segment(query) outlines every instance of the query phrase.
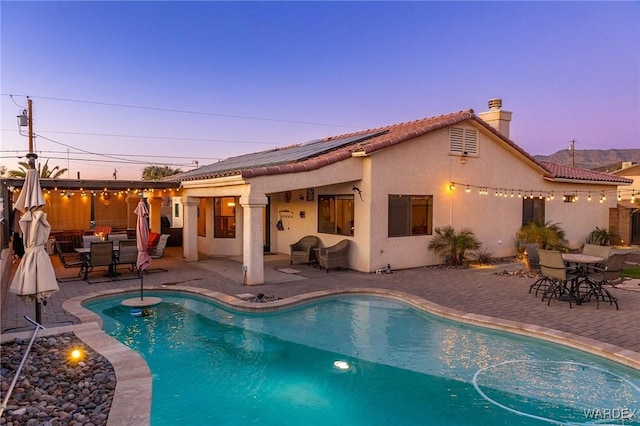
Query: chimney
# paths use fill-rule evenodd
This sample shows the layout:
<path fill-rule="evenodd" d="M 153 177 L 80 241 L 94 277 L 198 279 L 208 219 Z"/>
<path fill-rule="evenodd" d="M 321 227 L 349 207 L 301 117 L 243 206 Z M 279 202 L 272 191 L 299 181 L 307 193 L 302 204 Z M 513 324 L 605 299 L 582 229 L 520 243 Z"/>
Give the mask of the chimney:
<path fill-rule="evenodd" d="M 502 99 L 498 98 L 491 98 L 488 102 L 489 111 L 480 113 L 478 114 L 480 118 L 499 132 L 506 137 L 509 138 L 510 125 L 512 112 L 502 110 Z"/>

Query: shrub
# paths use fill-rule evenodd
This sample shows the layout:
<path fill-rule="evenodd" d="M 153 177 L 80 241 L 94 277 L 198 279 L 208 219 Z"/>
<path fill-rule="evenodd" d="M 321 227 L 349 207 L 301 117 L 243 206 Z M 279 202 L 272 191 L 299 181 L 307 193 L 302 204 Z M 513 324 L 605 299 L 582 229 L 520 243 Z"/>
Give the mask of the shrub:
<path fill-rule="evenodd" d="M 592 244 L 606 246 L 611 245 L 613 239 L 614 239 L 618 236 L 613 232 L 608 231 L 606 228 L 601 228 L 597 227 L 589 233 L 585 239 L 585 244 Z"/>
<path fill-rule="evenodd" d="M 537 243 L 541 249 L 556 250 L 564 250 L 567 244 L 565 237 L 565 233 L 557 223 L 548 222 L 541 224 L 534 222 L 530 222 L 530 223 L 521 227 L 517 234 L 518 247 L 528 243 Z"/>
<path fill-rule="evenodd" d="M 441 255 L 446 256 L 450 265 L 459 265 L 463 264 L 466 258 L 466 252 L 470 250 L 478 250 L 481 245 L 470 228 L 464 228 L 457 232 L 450 226 L 435 228 L 435 236 L 430 242 L 428 248 Z"/>
<path fill-rule="evenodd" d="M 475 261 L 480 264 L 490 264 L 493 259 L 493 256 L 491 252 L 486 248 L 479 248 L 474 252 Z"/>

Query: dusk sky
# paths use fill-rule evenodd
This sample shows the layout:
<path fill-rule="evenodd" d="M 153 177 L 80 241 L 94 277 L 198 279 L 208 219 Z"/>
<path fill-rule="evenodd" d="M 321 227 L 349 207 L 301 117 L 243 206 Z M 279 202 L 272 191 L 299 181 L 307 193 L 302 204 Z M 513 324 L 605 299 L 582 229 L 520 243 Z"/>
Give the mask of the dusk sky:
<path fill-rule="evenodd" d="M 187 170 L 232 156 L 467 109 L 486 112 L 488 98 L 503 98 L 503 109 L 513 112 L 510 138 L 530 154 L 550 154 L 567 147 L 574 138 L 578 149 L 640 148 L 640 2 L 124 2 L 36 2 L 0 1 L 1 68 L 1 164 L 15 170 L 27 151 L 28 139 L 18 134 L 16 118 L 32 97 L 36 150 L 41 160 L 71 170 L 64 178 L 113 179 L 139 179 L 143 167 L 152 163 Z"/>

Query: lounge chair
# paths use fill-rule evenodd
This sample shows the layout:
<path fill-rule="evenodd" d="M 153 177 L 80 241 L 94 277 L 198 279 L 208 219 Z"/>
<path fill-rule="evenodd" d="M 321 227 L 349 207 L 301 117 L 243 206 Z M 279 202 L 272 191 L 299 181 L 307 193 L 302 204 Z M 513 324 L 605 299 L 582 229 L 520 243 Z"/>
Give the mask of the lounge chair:
<path fill-rule="evenodd" d="M 149 247 L 148 252 L 151 258 L 156 259 L 162 258 L 165 249 L 170 235 L 168 234 L 162 234 L 159 239 L 157 244 L 154 248 L 150 248 Z"/>
<path fill-rule="evenodd" d="M 295 243 L 290 245 L 291 256 L 290 259 L 290 266 L 295 262 L 306 263 L 308 266 L 313 260 L 318 261 L 314 257 L 314 253 L 313 249 L 319 247 L 320 241 L 318 237 L 309 235 L 304 237 Z"/>
<path fill-rule="evenodd" d="M 349 240 L 342 240 L 333 246 L 325 248 L 320 248 L 320 252 L 318 261 L 321 269 L 326 268 L 327 272 L 332 268 L 347 268 Z"/>

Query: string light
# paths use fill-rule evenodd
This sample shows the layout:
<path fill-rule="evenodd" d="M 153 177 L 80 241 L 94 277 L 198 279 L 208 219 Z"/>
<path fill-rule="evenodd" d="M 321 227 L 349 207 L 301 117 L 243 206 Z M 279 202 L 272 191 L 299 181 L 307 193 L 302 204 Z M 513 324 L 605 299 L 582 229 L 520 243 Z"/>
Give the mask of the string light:
<path fill-rule="evenodd" d="M 450 181 L 448 189 L 453 190 L 461 184 L 467 194 L 477 189 L 477 195 L 488 195 L 491 190 L 495 197 L 512 198 L 519 198 L 527 200 L 531 200 L 536 199 L 549 201 L 550 202 L 555 200 L 555 191 L 553 190 L 494 187 L 479 186 L 469 183 Z M 600 193 L 599 201 L 602 203 L 606 202 L 608 197 L 613 197 L 619 201 L 631 198 L 631 202 L 635 203 L 635 189 L 613 188 L 609 190 L 598 190 Z M 588 201 L 592 201 L 592 194 L 593 190 L 585 190 L 581 191 L 572 191 L 569 193 L 565 193 L 561 200 L 568 202 L 574 203 L 579 201 L 581 195 L 586 197 Z M 161 188 L 154 191 L 163 191 Z M 179 191 L 178 187 L 175 191 Z"/>

